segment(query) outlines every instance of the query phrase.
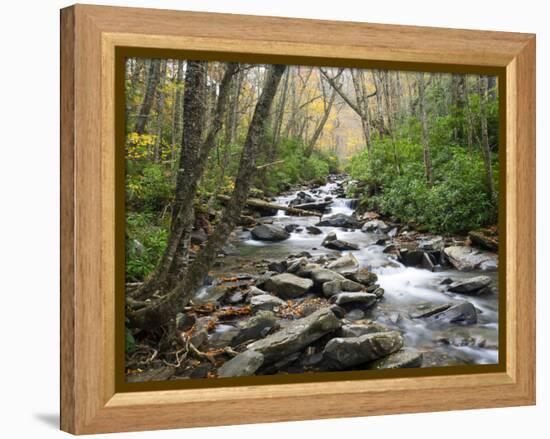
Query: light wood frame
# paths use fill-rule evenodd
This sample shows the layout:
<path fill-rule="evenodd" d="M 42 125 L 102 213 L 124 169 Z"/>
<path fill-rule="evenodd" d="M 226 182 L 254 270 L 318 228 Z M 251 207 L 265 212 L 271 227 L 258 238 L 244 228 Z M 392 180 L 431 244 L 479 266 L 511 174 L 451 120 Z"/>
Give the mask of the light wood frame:
<path fill-rule="evenodd" d="M 61 429 L 75 434 L 371 415 L 535 404 L 535 35 L 526 34 L 399 26 L 82 5 L 77 5 L 61 10 Z M 115 391 L 115 267 L 114 120 L 114 72 L 115 48 L 119 46 L 247 53 L 416 63 L 497 67 L 505 69 L 506 105 L 505 185 L 506 203 L 506 354 L 505 371 L 481 374 L 375 379 L 326 383 L 321 382 L 122 393 Z"/>

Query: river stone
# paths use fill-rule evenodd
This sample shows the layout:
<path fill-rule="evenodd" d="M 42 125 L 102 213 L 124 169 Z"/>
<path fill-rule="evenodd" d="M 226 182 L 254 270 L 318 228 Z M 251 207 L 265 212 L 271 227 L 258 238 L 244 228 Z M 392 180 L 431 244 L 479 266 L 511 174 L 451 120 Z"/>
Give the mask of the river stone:
<path fill-rule="evenodd" d="M 270 292 L 275 293 L 280 297 L 286 299 L 290 299 L 298 297 L 310 290 L 313 285 L 313 280 L 301 277 L 288 273 L 284 273 L 272 277 L 265 282 L 265 289 Z"/>
<path fill-rule="evenodd" d="M 487 288 L 491 282 L 491 278 L 488 276 L 477 276 L 472 278 L 455 282 L 449 285 L 448 289 L 452 292 L 464 294 L 475 295 L 479 295 L 488 292 Z"/>
<path fill-rule="evenodd" d="M 257 351 L 264 355 L 265 363 L 270 363 L 299 351 L 328 333 L 332 332 L 341 326 L 341 322 L 329 308 L 323 308 L 306 317 L 292 321 L 289 325 L 275 333 L 261 340 L 255 342 L 247 346 L 248 349 Z"/>
<path fill-rule="evenodd" d="M 264 361 L 264 357 L 261 353 L 254 351 L 248 350 L 239 354 L 222 365 L 218 370 L 218 377 L 236 377 L 253 375 L 262 365 Z"/>
<path fill-rule="evenodd" d="M 360 264 L 352 253 L 349 253 L 345 255 L 330 263 L 327 267 L 334 270 L 339 271 L 351 270 L 357 268 Z"/>
<path fill-rule="evenodd" d="M 315 268 L 309 273 L 311 278 L 314 282 L 316 286 L 320 286 L 325 283 L 331 281 L 338 280 L 342 281 L 345 280 L 345 277 L 338 273 L 334 271 L 328 269 L 320 268 Z"/>
<path fill-rule="evenodd" d="M 364 306 L 369 307 L 373 305 L 376 302 L 377 296 L 373 294 L 361 292 L 344 292 L 333 295 L 330 299 L 331 302 L 340 306 L 351 303 L 360 303 Z"/>
<path fill-rule="evenodd" d="M 340 338 L 335 338 L 329 341 L 325 347 L 323 353 L 323 358 L 329 368 L 338 370 L 348 368 L 372 361 L 386 356 L 401 349 L 403 345 L 403 339 L 399 332 L 395 331 L 367 334 L 358 337 Z"/>
<path fill-rule="evenodd" d="M 300 257 L 302 258 L 295 259 L 288 262 L 287 272 L 292 273 L 296 273 L 308 263 L 308 261 L 306 257 Z"/>
<path fill-rule="evenodd" d="M 218 349 L 223 348 L 231 344 L 233 344 L 233 340 L 237 335 L 239 331 L 237 328 L 231 328 L 226 330 L 213 332 L 208 339 L 208 345 L 209 349 Z"/>
<path fill-rule="evenodd" d="M 477 322 L 477 312 L 474 306 L 469 302 L 464 302 L 453 306 L 442 312 L 436 314 L 431 317 L 435 321 L 465 325 L 474 324 Z"/>
<path fill-rule="evenodd" d="M 377 275 L 365 268 L 361 268 L 354 273 L 350 273 L 347 277 L 351 280 L 367 286 L 374 284 L 378 279 Z"/>
<path fill-rule="evenodd" d="M 258 313 L 243 321 L 238 324 L 238 332 L 231 342 L 231 345 L 236 346 L 246 341 L 255 340 L 264 337 L 273 328 L 277 326 L 277 320 L 272 311 L 259 311 Z"/>
<path fill-rule="evenodd" d="M 403 349 L 393 353 L 384 358 L 375 361 L 369 365 L 369 369 L 387 369 L 410 368 L 418 368 L 422 366 L 423 356 L 422 352 L 412 349 Z"/>
<path fill-rule="evenodd" d="M 273 271 L 277 273 L 283 273 L 286 271 L 287 267 L 287 263 L 286 259 L 281 261 L 273 261 L 268 264 L 268 270 Z"/>
<path fill-rule="evenodd" d="M 257 240 L 272 241 L 280 241 L 288 239 L 290 235 L 285 229 L 279 226 L 270 224 L 262 224 L 255 227 L 251 230 L 251 234 L 253 238 Z"/>
<path fill-rule="evenodd" d="M 359 248 L 357 244 L 352 243 L 338 239 L 337 239 L 326 242 L 325 241 L 321 244 L 325 247 L 334 250 L 342 251 L 349 250 L 358 250 Z"/>
<path fill-rule="evenodd" d="M 325 237 L 322 242 L 322 245 L 326 245 L 325 244 L 335 240 L 337 239 L 337 236 L 335 232 L 333 231 L 331 232 L 329 232 Z"/>
<path fill-rule="evenodd" d="M 251 296 L 267 295 L 268 293 L 265 291 L 255 286 L 250 286 L 248 290 L 247 289 L 247 293 Z"/>
<path fill-rule="evenodd" d="M 318 235 L 323 233 L 322 230 L 317 227 L 313 226 L 307 226 L 306 229 L 308 232 L 309 233 L 314 235 Z"/>
<path fill-rule="evenodd" d="M 268 294 L 263 294 L 261 295 L 253 296 L 250 301 L 253 311 L 265 310 L 269 310 L 271 311 L 275 309 L 286 305 L 286 302 L 275 296 Z"/>
<path fill-rule="evenodd" d="M 364 287 L 360 284 L 356 282 L 346 279 L 342 280 L 336 280 L 324 283 L 322 287 L 323 294 L 327 297 L 333 296 L 335 294 L 342 292 L 357 292 L 362 291 Z"/>
<path fill-rule="evenodd" d="M 365 314 L 363 310 L 359 309 L 353 309 L 345 315 L 345 319 L 351 321 L 355 321 L 362 320 L 365 316 Z"/>
<path fill-rule="evenodd" d="M 435 252 L 442 251 L 444 247 L 445 243 L 444 238 L 440 236 L 436 236 L 429 239 L 425 239 L 419 242 L 418 249 L 428 252 Z"/>
<path fill-rule="evenodd" d="M 371 293 L 373 294 L 379 299 L 383 297 L 385 293 L 385 290 L 382 288 L 377 288 Z"/>
<path fill-rule="evenodd" d="M 410 317 L 414 319 L 430 317 L 434 315 L 444 311 L 450 308 L 452 304 L 446 303 L 448 304 L 417 306 L 417 309 L 409 314 Z"/>
<path fill-rule="evenodd" d="M 346 215 L 342 213 L 338 213 L 324 218 L 314 226 L 323 226 L 338 227 L 353 228 L 357 228 L 360 224 L 352 216 Z"/>
<path fill-rule="evenodd" d="M 385 232 L 389 230 L 389 228 L 386 223 L 381 220 L 374 219 L 369 221 L 365 222 L 361 228 L 361 231 L 366 232 L 373 232 L 380 233 Z"/>
<path fill-rule="evenodd" d="M 389 331 L 389 329 L 385 326 L 375 322 L 369 322 L 362 324 L 346 324 L 341 327 L 336 336 L 345 338 L 350 337 L 358 337 L 367 334 L 369 334 Z"/>
<path fill-rule="evenodd" d="M 498 267 L 498 258 L 497 254 L 483 251 L 467 246 L 451 246 L 444 249 L 445 254 L 452 265 L 459 270 L 473 270 L 477 269 L 486 270 L 496 270 Z"/>

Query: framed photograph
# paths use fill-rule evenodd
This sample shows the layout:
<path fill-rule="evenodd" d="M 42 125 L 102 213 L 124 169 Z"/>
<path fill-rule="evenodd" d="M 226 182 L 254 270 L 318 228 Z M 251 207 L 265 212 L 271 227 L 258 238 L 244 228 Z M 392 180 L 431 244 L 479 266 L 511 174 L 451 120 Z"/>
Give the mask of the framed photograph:
<path fill-rule="evenodd" d="M 61 10 L 61 429 L 76 434 L 522 405 L 535 403 L 535 35 L 526 34 L 399 26 L 81 5 Z"/>

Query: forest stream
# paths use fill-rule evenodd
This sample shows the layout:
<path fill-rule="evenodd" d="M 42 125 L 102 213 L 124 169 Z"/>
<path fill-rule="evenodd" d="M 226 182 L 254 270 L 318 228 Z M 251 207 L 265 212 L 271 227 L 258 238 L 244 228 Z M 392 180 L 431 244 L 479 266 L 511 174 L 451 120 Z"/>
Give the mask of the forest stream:
<path fill-rule="evenodd" d="M 276 297 L 274 303 L 253 301 L 255 297 L 269 296 L 258 285 L 265 287 L 266 279 L 288 271 L 295 261 L 320 267 L 330 267 L 330 271 L 346 275 L 366 269 L 377 276 L 374 286 L 367 286 L 366 291 L 374 292 L 377 297 L 375 304 L 347 302 L 341 307 L 342 320 L 349 330 L 362 332 L 365 325 L 372 331 L 397 331 L 403 336 L 403 355 L 386 367 L 420 367 L 498 363 L 498 290 L 495 254 L 480 250 L 464 256 L 463 263 L 472 262 L 485 269 L 458 270 L 443 260 L 444 249 L 462 238 L 446 238 L 409 231 L 402 225 L 387 223 L 378 219 L 354 222 L 356 200 L 345 197 L 346 176 L 333 176 L 326 184 L 316 187 L 302 187 L 272 199 L 274 204 L 289 205 L 295 199 L 307 198 L 311 205 L 326 203 L 326 211 L 320 216 L 293 216 L 280 209 L 274 215 L 257 218 L 257 223 L 288 232 L 286 238 L 256 238 L 248 227 L 236 227 L 225 255 L 220 255 L 207 285 L 200 290 L 192 302 L 190 309 L 208 314 L 214 304 L 218 313 L 228 311 L 224 318 L 211 323 L 205 343 L 211 348 L 222 348 L 233 343 L 249 316 L 233 312 L 250 302 L 254 313 L 260 310 L 278 311 L 281 318 L 275 323 L 280 328 L 316 310 L 330 305 L 335 301 L 318 291 L 295 295 L 285 303 Z M 264 373 L 316 371 L 314 358 L 308 362 L 294 354 Z M 405 258 L 399 252 L 410 246 L 423 249 L 436 263 L 428 267 L 414 266 L 414 258 Z M 339 241 L 356 249 L 338 251 L 322 245 L 333 232 Z M 352 221 L 343 227 L 335 225 L 321 225 L 336 218 Z M 458 284 L 466 286 L 459 292 L 450 292 L 449 287 Z M 476 283 L 481 277 L 487 279 L 482 292 Z M 292 312 L 283 312 L 286 307 L 292 308 Z M 463 307 L 470 303 L 474 308 Z M 267 333 L 273 329 L 268 324 Z"/>

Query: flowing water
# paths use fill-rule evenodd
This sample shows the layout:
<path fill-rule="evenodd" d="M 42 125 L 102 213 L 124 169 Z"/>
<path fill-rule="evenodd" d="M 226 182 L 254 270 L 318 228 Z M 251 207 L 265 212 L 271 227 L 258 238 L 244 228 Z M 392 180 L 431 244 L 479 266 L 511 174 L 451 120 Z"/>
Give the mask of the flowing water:
<path fill-rule="evenodd" d="M 286 215 L 284 211 L 278 211 L 277 215 L 263 219 L 278 225 L 298 224 L 299 228 L 287 240 L 276 242 L 257 241 L 251 238 L 250 232 L 238 229 L 236 246 L 239 251 L 239 256 L 226 257 L 220 265 L 225 268 L 237 264 L 243 268 L 243 262 L 255 263 L 262 260 L 277 261 L 307 250 L 313 258 L 323 255 L 335 255 L 339 254 L 320 245 L 327 233 L 334 231 L 339 239 L 357 244 L 360 250 L 351 251 L 361 265 L 378 274 L 378 282 L 385 291 L 384 297 L 378 304 L 367 311 L 366 317 L 402 332 L 405 340 L 405 346 L 415 348 L 424 352 L 424 367 L 429 366 L 464 364 L 494 364 L 498 362 L 498 294 L 494 293 L 479 297 L 466 296 L 447 292 L 442 280 L 448 278 L 456 280 L 485 274 L 493 279 L 493 291 L 498 291 L 496 272 L 464 272 L 452 269 L 435 272 L 424 269 L 403 266 L 394 255 L 383 253 L 383 246 L 374 244 L 381 238 L 380 234 L 363 232 L 359 229 L 349 230 L 336 227 L 319 227 L 324 234 L 314 235 L 307 232 L 306 226 L 315 225 L 319 220 L 318 216 L 299 217 Z M 465 300 L 471 302 L 478 310 L 478 324 L 463 326 L 432 322 L 428 319 L 411 319 L 409 314 L 422 306 L 461 302 Z M 341 213 L 348 215 L 354 214 L 353 199 L 334 197 L 330 210 L 325 216 Z M 306 192 L 320 200 L 327 196 L 333 196 L 342 182 L 333 182 Z M 299 191 L 278 197 L 275 202 L 279 204 L 288 204 Z"/>

